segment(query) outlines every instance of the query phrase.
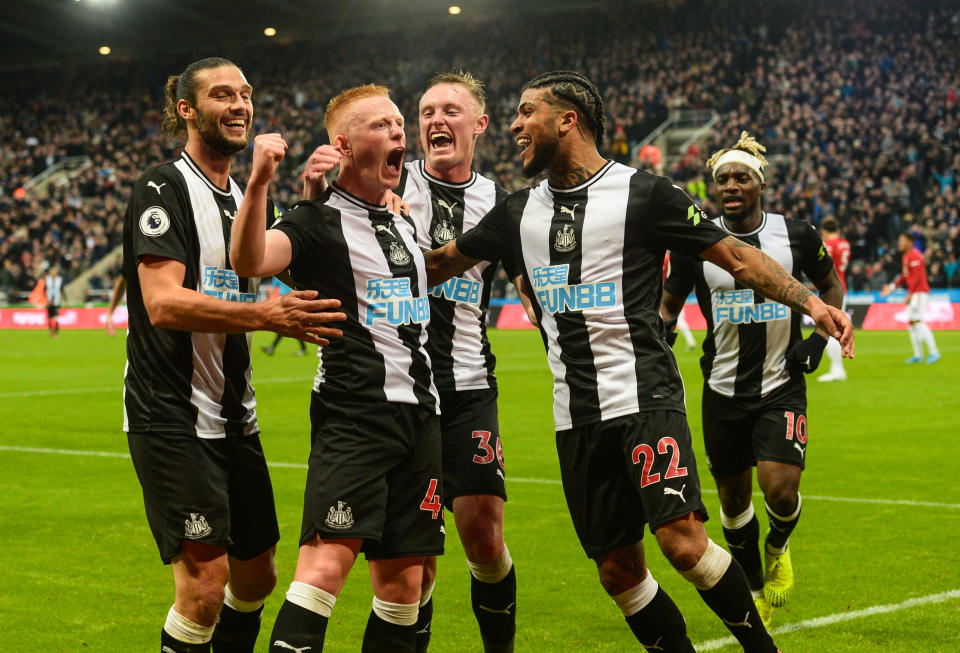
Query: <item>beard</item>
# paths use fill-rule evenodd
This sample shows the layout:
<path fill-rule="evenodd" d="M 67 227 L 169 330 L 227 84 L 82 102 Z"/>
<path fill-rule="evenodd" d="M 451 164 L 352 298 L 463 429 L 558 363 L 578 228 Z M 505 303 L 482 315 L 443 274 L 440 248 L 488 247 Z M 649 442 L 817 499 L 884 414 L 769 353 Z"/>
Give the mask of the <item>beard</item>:
<path fill-rule="evenodd" d="M 196 125 L 200 136 L 205 145 L 218 154 L 225 157 L 229 157 L 245 149 L 249 144 L 250 125 L 249 121 L 244 136 L 240 138 L 229 138 L 220 130 L 220 123 L 197 109 Z"/>
<path fill-rule="evenodd" d="M 534 177 L 542 172 L 553 158 L 556 152 L 557 144 L 555 140 L 549 143 L 537 144 L 535 147 L 535 152 L 533 158 L 523 165 L 522 172 L 528 178 Z"/>

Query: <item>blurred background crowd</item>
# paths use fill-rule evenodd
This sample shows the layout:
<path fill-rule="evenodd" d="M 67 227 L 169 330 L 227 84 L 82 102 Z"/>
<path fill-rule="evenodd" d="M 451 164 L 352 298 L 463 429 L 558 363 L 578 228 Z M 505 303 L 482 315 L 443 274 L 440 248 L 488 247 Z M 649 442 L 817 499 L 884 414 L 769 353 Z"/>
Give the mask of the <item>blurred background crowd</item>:
<path fill-rule="evenodd" d="M 155 53 L 135 60 L 0 72 L 3 91 L 0 100 L 0 300 L 22 302 L 51 264 L 58 264 L 69 282 L 120 246 L 123 214 L 133 181 L 146 168 L 175 157 L 181 145 L 159 131 L 165 78 L 201 56 L 225 55 L 242 67 L 254 86 L 255 132 L 281 131 L 290 146 L 273 196 L 284 206 L 298 201 L 298 169 L 313 149 L 327 140 L 322 124 L 325 102 L 343 88 L 371 81 L 388 85 L 407 120 L 407 159 L 420 158 L 416 104 L 426 81 L 436 72 L 462 66 L 487 83 L 490 126 L 481 140 L 474 167 L 512 191 L 530 182 L 522 177 L 509 129 L 523 82 L 551 69 L 576 69 L 594 80 L 605 99 L 608 125 L 604 151 L 612 159 L 672 177 L 715 215 L 712 182 L 703 162 L 717 149 L 734 144 L 741 130 L 750 130 L 769 150 L 764 209 L 818 224 L 829 215 L 836 217 L 853 250 L 848 279 L 851 290 L 877 290 L 900 271 L 895 236 L 908 227 L 927 259 L 932 288 L 958 287 L 960 127 L 960 3 L 919 0 L 662 1 L 640 5 L 614 4 L 545 13 L 535 21 L 473 20 L 437 25 L 399 24 L 395 31 L 337 36 L 335 29 L 311 42 L 275 44 L 229 52 Z M 678 110 L 711 109 L 717 116 L 709 130 L 676 157 L 646 145 L 646 137 Z M 115 261 L 91 277 L 87 300 L 104 300 L 120 267 Z M 46 185 L 37 180 L 51 166 L 66 165 L 73 171 Z M 245 182 L 249 153 L 238 158 L 232 176 Z"/>

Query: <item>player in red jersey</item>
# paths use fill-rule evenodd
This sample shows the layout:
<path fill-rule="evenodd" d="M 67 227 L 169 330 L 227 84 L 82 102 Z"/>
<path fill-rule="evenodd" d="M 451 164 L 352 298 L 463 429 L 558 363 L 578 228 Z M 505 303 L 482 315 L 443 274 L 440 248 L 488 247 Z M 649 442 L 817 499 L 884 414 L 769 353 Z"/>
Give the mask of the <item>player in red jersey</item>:
<path fill-rule="evenodd" d="M 844 302 L 843 307 L 846 311 L 846 298 L 847 286 L 845 275 L 851 257 L 851 247 L 848 241 L 840 234 L 838 221 L 833 216 L 829 216 L 821 222 L 822 237 L 824 245 L 833 261 L 844 292 Z M 839 344 L 831 339 L 827 343 L 826 352 L 830 360 L 830 368 L 829 372 L 819 377 L 818 381 L 824 382 L 843 381 L 847 379 Z"/>
<path fill-rule="evenodd" d="M 906 231 L 899 236 L 898 248 L 902 253 L 902 272 L 888 285 L 882 291 L 882 297 L 890 294 L 896 286 L 903 284 L 907 286 L 907 316 L 909 323 L 909 332 L 915 354 L 904 362 L 910 364 L 923 362 L 924 343 L 930 353 L 925 361 L 929 364 L 937 362 L 941 356 L 937 348 L 932 331 L 923 321 L 925 312 L 930 298 L 930 288 L 927 280 L 925 260 L 922 253 L 914 247 L 913 237 Z"/>

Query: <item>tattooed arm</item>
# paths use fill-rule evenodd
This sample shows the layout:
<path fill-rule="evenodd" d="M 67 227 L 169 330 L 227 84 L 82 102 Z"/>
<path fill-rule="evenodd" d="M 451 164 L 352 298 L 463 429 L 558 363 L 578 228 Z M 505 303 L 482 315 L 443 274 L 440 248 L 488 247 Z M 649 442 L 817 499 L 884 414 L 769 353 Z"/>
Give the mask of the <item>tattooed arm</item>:
<path fill-rule="evenodd" d="M 842 343 L 844 357 L 852 358 L 854 353 L 853 327 L 847 315 L 837 307 L 827 305 L 796 279 L 778 263 L 762 251 L 731 236 L 727 237 L 700 253 L 700 257 L 726 270 L 741 284 L 796 311 L 809 315 L 823 333 L 831 335 Z"/>

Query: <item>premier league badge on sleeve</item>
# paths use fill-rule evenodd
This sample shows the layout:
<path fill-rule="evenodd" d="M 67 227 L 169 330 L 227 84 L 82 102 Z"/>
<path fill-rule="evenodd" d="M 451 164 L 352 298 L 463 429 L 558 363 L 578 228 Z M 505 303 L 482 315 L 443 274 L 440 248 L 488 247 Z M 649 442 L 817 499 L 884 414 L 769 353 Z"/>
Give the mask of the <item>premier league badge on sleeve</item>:
<path fill-rule="evenodd" d="M 154 237 L 164 234 L 170 228 L 170 219 L 167 213 L 162 207 L 156 206 L 152 206 L 144 211 L 139 218 L 139 226 L 142 233 L 147 236 Z"/>

